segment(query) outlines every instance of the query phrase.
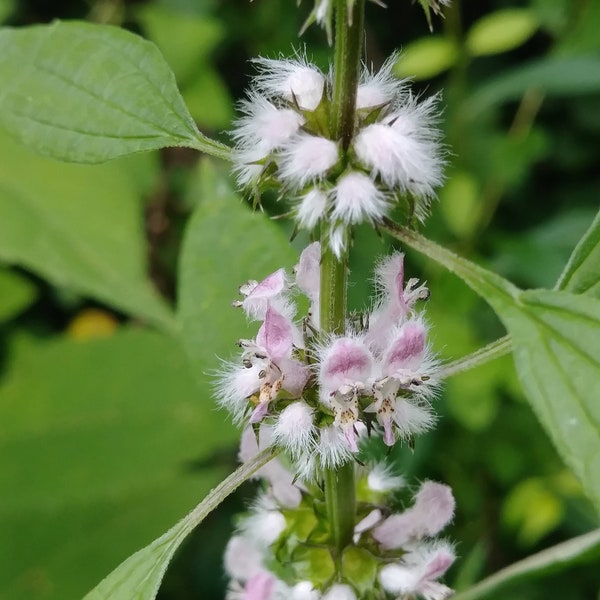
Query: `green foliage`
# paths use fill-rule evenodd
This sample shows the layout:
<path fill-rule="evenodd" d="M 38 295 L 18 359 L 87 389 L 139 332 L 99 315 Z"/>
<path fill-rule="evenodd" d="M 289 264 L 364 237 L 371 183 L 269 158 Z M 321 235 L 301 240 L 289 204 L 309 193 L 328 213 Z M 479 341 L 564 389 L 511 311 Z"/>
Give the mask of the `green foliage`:
<path fill-rule="evenodd" d="M 600 211 L 591 226 L 581 239 L 570 258 L 557 284 L 558 288 L 577 294 L 585 294 L 600 299 Z"/>
<path fill-rule="evenodd" d="M 394 68 L 394 72 L 401 77 L 412 77 L 417 80 L 432 78 L 450 68 L 456 61 L 458 57 L 458 49 L 454 41 L 442 36 L 434 36 L 426 38 L 422 38 L 410 44 L 404 48 Z"/>
<path fill-rule="evenodd" d="M 165 571 L 175 552 L 188 534 L 230 494 L 261 467 L 274 457 L 268 448 L 240 467 L 211 491 L 199 505 L 163 535 L 141 550 L 132 555 L 90 592 L 85 596 L 84 600 L 153 600 L 156 596 Z"/>
<path fill-rule="evenodd" d="M 177 89 L 172 72 L 154 45 L 135 35 L 115 27 L 72 22 L 66 23 L 57 22 L 51 25 L 16 29 L 6 28 L 0 32 L 0 78 L 11 83 L 0 92 L 0 123 L 29 148 L 50 157 L 84 163 L 96 163 L 136 152 L 170 146 L 188 146 L 210 151 L 218 146 L 200 134 Z"/>
<path fill-rule="evenodd" d="M 519 99 L 528 89 L 532 88 L 552 96 L 563 97 L 572 97 L 584 94 L 597 94 L 600 90 L 600 58 L 596 55 L 590 56 L 560 57 L 549 57 L 530 62 L 524 65 L 520 65 L 497 76 L 482 85 L 473 93 L 465 107 L 465 113 L 472 116 L 479 115 L 492 107 L 507 101 Z"/>
<path fill-rule="evenodd" d="M 46 278 L 54 284 L 94 298 L 167 329 L 175 324 L 170 310 L 152 287 L 146 275 L 144 232 L 142 226 L 142 206 L 139 199 L 140 185 L 130 169 L 130 163 L 114 163 L 97 167 L 67 165 L 35 156 L 0 134 L 0 162 L 3 166 L 0 176 L 0 258 L 7 263 L 20 265 Z"/>
<path fill-rule="evenodd" d="M 19 314 L 34 302 L 37 296 L 37 290 L 35 285 L 26 278 L 13 271 L 6 269 L 0 269 L 0 323 L 7 321 Z"/>
<path fill-rule="evenodd" d="M 215 48 L 225 37 L 225 29 L 222 23 L 209 15 L 196 15 L 186 11 L 174 10 L 164 5 L 152 4 L 144 4 L 136 13 L 150 40 L 156 44 L 168 63 L 172 68 L 186 105 L 195 121 L 201 126 L 217 129 L 228 126 L 233 116 L 232 103 L 227 89 L 220 76 L 211 64 L 211 55 Z M 175 30 L 178 35 L 172 35 Z"/>
<path fill-rule="evenodd" d="M 466 49 L 472 56 L 481 56 L 502 53 L 518 47 L 528 40 L 536 30 L 538 26 L 535 15 L 531 10 L 514 8 L 498 11 L 484 16 L 471 27 L 466 38 Z"/>
<path fill-rule="evenodd" d="M 589 533 L 575 538 L 529 557 L 506 568 L 478 584 L 468 591 L 457 594 L 453 597 L 457 600 L 469 600 L 488 599 L 491 594 L 504 587 L 525 579 L 529 579 L 560 570 L 582 561 L 597 561 L 600 556 L 600 530 L 596 530 Z"/>
<path fill-rule="evenodd" d="M 214 462 L 215 451 L 228 448 L 238 434 L 223 421 L 222 415 L 207 407 L 208 394 L 199 392 L 178 343 L 163 335 L 142 330 L 124 329 L 108 339 L 77 342 L 60 338 L 41 343 L 28 338 L 14 340 L 11 367 L 0 388 L 0 417 L 2 421 L 0 473 L 2 488 L 12 491 L 0 500 L 0 520 L 3 533 L 0 570 L 0 595 L 12 599 L 59 599 L 81 597 L 90 586 L 121 560 L 176 519 L 225 475 L 229 467 Z M 202 469 L 192 469 L 192 464 L 203 464 Z"/>

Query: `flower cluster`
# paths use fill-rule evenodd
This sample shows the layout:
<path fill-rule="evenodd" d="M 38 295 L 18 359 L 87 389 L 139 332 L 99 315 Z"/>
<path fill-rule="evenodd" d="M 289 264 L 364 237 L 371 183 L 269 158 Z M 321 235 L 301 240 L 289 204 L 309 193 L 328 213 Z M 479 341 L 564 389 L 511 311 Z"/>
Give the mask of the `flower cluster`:
<path fill-rule="evenodd" d="M 250 280 L 239 289 L 243 299 L 233 304 L 244 309 L 248 317 L 262 322 L 255 339 L 238 341 L 241 351 L 240 362 L 226 363 L 220 374 L 216 390 L 220 404 L 230 410 L 236 422 L 253 424 L 262 431 L 268 427 L 275 443 L 291 455 L 297 473 L 305 480 L 318 476 L 322 469 L 335 468 L 352 459 L 358 451 L 361 436 L 382 431 L 384 442 L 391 447 L 397 439 L 408 440 L 431 427 L 435 420 L 430 403 L 436 392 L 436 364 L 427 345 L 427 326 L 421 314 L 415 312 L 414 303 L 429 296 L 428 289 L 413 278 L 405 282 L 403 254 L 398 253 L 382 261 L 377 268 L 375 278 L 378 288 L 378 299 L 373 310 L 349 322 L 347 335 L 324 335 L 319 331 L 320 245 L 314 242 L 303 251 L 292 282 L 282 268 L 259 282 Z M 296 322 L 296 308 L 292 295 L 295 291 L 303 293 L 311 303 L 308 314 Z"/>
<path fill-rule="evenodd" d="M 292 213 L 300 227 L 311 231 L 322 221 L 329 225 L 329 242 L 338 257 L 344 251 L 347 241 L 343 233 L 350 226 L 363 222 L 377 223 L 401 200 L 410 217 L 424 218 L 435 189 L 442 181 L 441 146 L 436 121 L 436 96 L 419 103 L 405 83 L 391 74 L 397 57 L 393 55 L 377 73 L 364 67 L 356 93 L 355 129 L 350 145 L 345 149 L 332 133 L 332 78 L 302 57 L 293 60 L 257 59 L 258 73 L 245 100 L 240 105 L 242 113 L 232 134 L 236 144 L 234 152 L 234 169 L 239 185 L 255 190 L 258 195 L 263 189 L 275 188 L 293 199 Z"/>
<path fill-rule="evenodd" d="M 453 592 L 438 580 L 455 560 L 452 544 L 435 538 L 453 517 L 455 503 L 451 490 L 447 486 L 429 481 L 422 482 L 410 507 L 398 512 L 385 508 L 402 492 L 404 479 L 393 475 L 381 464 L 365 467 L 356 467 L 358 498 L 361 507 L 355 523 L 352 543 L 344 549 L 339 573 L 325 545 L 328 534 L 328 525 L 320 508 L 324 500 L 318 489 L 308 491 L 304 483 L 292 479 L 291 474 L 280 461 L 273 461 L 258 474 L 269 484 L 253 505 L 248 515 L 239 522 L 237 533 L 231 538 L 225 553 L 225 567 L 230 579 L 227 600 L 355 600 L 367 589 L 369 598 L 402 600 L 418 596 L 430 600 L 443 600 Z M 254 435 L 250 428 L 244 436 L 240 454 L 243 461 L 248 459 L 259 450 Z"/>

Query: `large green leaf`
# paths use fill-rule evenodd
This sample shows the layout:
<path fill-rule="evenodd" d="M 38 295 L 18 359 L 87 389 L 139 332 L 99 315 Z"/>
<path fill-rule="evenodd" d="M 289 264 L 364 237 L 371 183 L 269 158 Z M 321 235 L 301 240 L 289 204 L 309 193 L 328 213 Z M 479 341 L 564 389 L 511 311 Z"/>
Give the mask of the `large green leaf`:
<path fill-rule="evenodd" d="M 557 291 L 533 290 L 520 293 L 514 306 L 501 306 L 490 298 L 511 335 L 515 364 L 527 396 L 538 417 L 550 435 L 562 456 L 581 480 L 587 493 L 600 510 L 600 405 L 597 400 L 600 396 L 600 300 Z"/>
<path fill-rule="evenodd" d="M 217 366 L 215 354 L 224 358 L 230 355 L 237 340 L 255 334 L 257 329 L 248 330 L 242 310 L 231 308 L 232 301 L 236 299 L 239 286 L 250 279 L 260 280 L 280 267 L 291 268 L 298 259 L 285 235 L 261 212 L 252 212 L 231 188 L 228 182 L 208 160 L 201 165 L 198 174 L 200 185 L 198 191 L 200 201 L 188 225 L 184 239 L 179 269 L 178 316 L 185 346 L 192 360 L 199 363 L 211 361 Z M 213 340 L 208 345 L 205 340 Z"/>
<path fill-rule="evenodd" d="M 149 320 L 165 328 L 171 328 L 173 323 L 171 312 L 153 288 L 146 274 L 146 243 L 142 223 L 142 207 L 138 191 L 141 184 L 134 181 L 125 165 L 119 162 L 93 167 L 60 163 L 33 155 L 0 134 L 0 259 L 12 264 L 18 264 L 46 278 L 52 283 L 98 299 L 126 312 Z"/>
<path fill-rule="evenodd" d="M 571 256 L 557 283 L 557 288 L 579 294 L 586 294 L 600 299 L 600 211 L 588 230 L 581 239 Z"/>
<path fill-rule="evenodd" d="M 122 330 L 111 338 L 86 342 L 59 340 L 44 343 L 20 340 L 13 352 L 8 371 L 0 387 L 0 520 L 0 597 L 15 600 L 61 600 L 79 598 L 122 560 L 165 530 L 209 491 L 231 467 L 213 459 L 216 454 L 232 447 L 238 435 L 215 409 L 208 393 L 199 393 L 180 346 L 168 336 L 142 330 Z M 204 464 L 201 470 L 190 465 Z"/>
<path fill-rule="evenodd" d="M 19 29 L 7 28 L 0 31 L 0 79 L 4 82 L 0 94 L 0 123 L 31 149 L 52 157 L 69 161 L 89 163 L 101 162 L 127 154 L 169 146 L 188 146 L 226 157 L 228 149 L 200 134 L 179 93 L 172 72 L 155 45 L 129 32 L 115 27 L 79 22 L 56 22 L 50 25 L 34 26 Z"/>
<path fill-rule="evenodd" d="M 164 534 L 131 556 L 125 561 L 88 594 L 83 600 L 153 600 L 156 596 L 166 569 L 176 550 L 195 527 L 230 494 L 253 475 L 258 469 L 274 457 L 272 448 L 268 448 L 240 467 L 209 494 L 199 505 Z"/>
<path fill-rule="evenodd" d="M 388 224 L 387 230 L 401 240 L 443 265 L 464 280 L 473 290 L 486 299 L 501 319 L 511 336 L 516 369 L 528 400 L 565 461 L 580 479 L 587 494 L 600 511 L 600 406 L 596 400 L 600 395 L 600 301 L 591 297 L 550 290 L 522 291 L 500 277 L 460 257 L 406 228 Z"/>

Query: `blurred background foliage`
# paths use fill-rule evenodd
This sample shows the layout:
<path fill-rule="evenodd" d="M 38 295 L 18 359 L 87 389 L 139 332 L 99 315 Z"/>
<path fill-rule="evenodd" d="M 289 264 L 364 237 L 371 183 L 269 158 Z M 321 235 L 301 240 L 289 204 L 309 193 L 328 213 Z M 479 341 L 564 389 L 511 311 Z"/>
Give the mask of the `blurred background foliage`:
<path fill-rule="evenodd" d="M 199 159 L 195 152 L 171 149 L 92 167 L 63 164 L 31 155 L 0 132 L 0 575 L 0 599 L 65 600 L 79 598 L 129 554 L 162 533 L 236 465 L 236 431 L 211 400 L 210 373 L 247 331 L 241 315 L 229 308 L 240 282 L 261 277 L 283 263 L 289 269 L 306 238 L 297 238 L 289 250 L 290 224 L 253 216 L 231 188 L 225 165 Z M 394 50 L 402 50 L 395 69 L 399 76 L 411 76 L 422 94 L 443 90 L 443 125 L 449 150 L 447 180 L 425 234 L 494 269 L 522 287 L 552 287 L 569 254 L 599 208 L 600 177 L 600 3 L 594 0 L 455 0 L 431 34 L 418 7 L 407 0 L 390 0 L 388 9 L 367 7 L 366 61 L 377 66 Z M 528 554 L 598 526 L 597 518 L 523 399 L 509 356 L 449 380 L 439 403 L 439 429 L 419 440 L 415 449 L 395 448 L 390 459 L 410 480 L 437 479 L 453 486 L 459 511 L 451 532 L 461 557 L 448 579 L 459 590 Z M 187 104 L 202 130 L 222 140 L 253 69 L 248 60 L 257 55 L 275 56 L 305 44 L 315 61 L 325 67 L 329 51 L 322 32 L 312 27 L 299 42 L 296 36 L 311 6 L 288 0 L 55 0 L 0 0 L 0 21 L 17 26 L 73 17 L 124 26 L 155 41 L 173 69 Z M 427 278 L 433 293 L 426 316 L 433 326 L 434 347 L 444 359 L 457 358 L 504 334 L 490 309 L 459 281 L 410 251 L 409 272 Z M 244 507 L 254 490 L 250 483 L 207 520 L 183 548 L 168 573 L 160 596 L 161 600 L 222 599 L 221 553 L 232 528 L 232 515 Z M 598 565 L 588 565 L 514 587 L 496 597 L 533 600 L 552 597 L 587 600 L 598 595 Z M 373 260 L 392 249 L 391 240 L 359 227 L 352 252 L 351 305 L 357 310 L 366 306 Z M 267 197 L 264 210 L 274 216 L 284 209 Z"/>

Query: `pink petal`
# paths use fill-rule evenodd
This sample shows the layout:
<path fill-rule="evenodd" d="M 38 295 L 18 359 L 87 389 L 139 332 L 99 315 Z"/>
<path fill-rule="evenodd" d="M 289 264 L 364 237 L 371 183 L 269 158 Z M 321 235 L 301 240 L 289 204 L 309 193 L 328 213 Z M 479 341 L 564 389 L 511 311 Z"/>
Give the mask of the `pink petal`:
<path fill-rule="evenodd" d="M 270 299 L 279 294 L 284 290 L 286 281 L 285 280 L 285 270 L 282 268 L 269 275 L 252 290 L 248 296 L 249 299 L 265 298 Z"/>
<path fill-rule="evenodd" d="M 291 353 L 293 341 L 293 328 L 289 319 L 279 313 L 269 304 L 266 313 L 265 320 L 258 332 L 256 340 L 257 344 L 267 350 L 269 357 L 272 361 L 276 362 L 287 356 Z"/>
<path fill-rule="evenodd" d="M 326 352 L 322 362 L 321 375 L 321 381 L 326 389 L 336 389 L 345 384 L 351 384 L 366 379 L 370 373 L 373 361 L 372 356 L 365 345 L 351 338 L 338 338 Z"/>
<path fill-rule="evenodd" d="M 305 248 L 301 254 L 299 261 L 295 268 L 297 286 L 308 296 L 308 298 L 314 301 L 319 298 L 320 290 L 320 270 L 321 250 L 319 242 L 314 242 Z"/>
<path fill-rule="evenodd" d="M 262 572 L 255 575 L 250 579 L 247 582 L 244 589 L 244 600 L 269 600 L 273 591 L 275 580 L 271 574 L 266 572 Z"/>
<path fill-rule="evenodd" d="M 455 505 L 455 500 L 450 487 L 446 485 L 430 481 L 425 481 L 421 486 L 415 498 L 414 511 L 416 517 L 421 519 L 422 523 L 421 528 L 422 533 L 431 536 L 438 534 L 452 519 L 454 515 Z"/>
<path fill-rule="evenodd" d="M 268 411 L 268 403 L 264 402 L 265 403 L 259 403 L 254 410 L 251 416 L 249 421 L 251 424 L 260 422 L 264 418 Z"/>
<path fill-rule="evenodd" d="M 353 426 L 349 426 L 344 428 L 344 435 L 350 449 L 353 453 L 357 453 L 359 451 L 357 443 L 357 435 L 355 431 Z"/>
<path fill-rule="evenodd" d="M 388 349 L 385 361 L 386 367 L 386 371 L 391 374 L 399 369 L 406 368 L 410 366 L 417 366 L 412 364 L 422 358 L 425 348 L 426 330 L 422 323 L 415 321 L 410 321 L 403 325 L 398 335 Z"/>
<path fill-rule="evenodd" d="M 284 378 L 282 387 L 294 396 L 300 395 L 308 380 L 309 374 L 307 367 L 301 362 L 294 359 L 284 358 L 277 364 L 282 371 L 282 373 Z"/>
<path fill-rule="evenodd" d="M 424 580 L 433 580 L 442 576 L 453 563 L 455 558 L 454 555 L 448 552 L 444 549 L 439 549 L 427 565 L 426 570 L 422 578 Z"/>
<path fill-rule="evenodd" d="M 405 310 L 409 309 L 408 308 L 404 298 L 404 254 L 398 254 L 393 256 L 389 263 L 395 267 L 394 280 L 394 286 L 395 298 L 399 306 Z"/>
<path fill-rule="evenodd" d="M 396 441 L 391 424 L 391 419 L 386 419 L 383 423 L 384 433 L 383 437 L 384 443 L 388 446 L 393 446 Z"/>

